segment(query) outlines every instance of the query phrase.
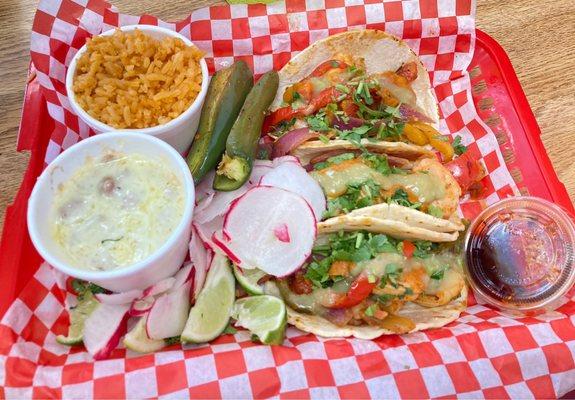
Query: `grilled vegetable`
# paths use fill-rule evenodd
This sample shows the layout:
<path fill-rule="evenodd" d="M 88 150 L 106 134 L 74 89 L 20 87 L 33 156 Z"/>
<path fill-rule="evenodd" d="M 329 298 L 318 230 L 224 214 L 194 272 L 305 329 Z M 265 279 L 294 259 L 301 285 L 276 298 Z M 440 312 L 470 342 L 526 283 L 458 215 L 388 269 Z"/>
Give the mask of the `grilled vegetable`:
<path fill-rule="evenodd" d="M 253 85 L 253 76 L 246 63 L 242 61 L 237 61 L 229 67 L 216 72 L 210 83 L 200 119 L 199 126 L 187 158 L 187 162 L 193 176 L 195 183 L 199 182 L 207 172 L 215 168 L 225 148 L 226 142 L 231 129 L 249 92 Z"/>
<path fill-rule="evenodd" d="M 218 167 L 214 183 L 214 189 L 222 191 L 231 191 L 240 187 L 250 176 L 257 148 L 265 113 L 275 96 L 278 87 L 279 79 L 276 71 L 270 71 L 262 76 L 248 95 L 236 121 L 233 126 L 227 139 L 226 150 Z"/>

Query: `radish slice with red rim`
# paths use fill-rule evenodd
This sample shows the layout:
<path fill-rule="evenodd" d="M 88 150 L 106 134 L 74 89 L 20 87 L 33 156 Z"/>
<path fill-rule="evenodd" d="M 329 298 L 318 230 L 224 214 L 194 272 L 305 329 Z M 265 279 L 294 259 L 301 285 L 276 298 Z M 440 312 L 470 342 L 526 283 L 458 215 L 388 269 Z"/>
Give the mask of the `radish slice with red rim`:
<path fill-rule="evenodd" d="M 178 271 L 174 276 L 175 281 L 172 287 L 169 291 L 170 292 L 177 290 L 182 286 L 189 280 L 192 269 L 192 265 L 191 263 L 187 263 L 179 270 Z"/>
<path fill-rule="evenodd" d="M 281 188 L 266 186 L 260 186 L 250 190 L 233 204 L 226 216 L 224 223 L 225 230 L 229 236 L 229 241 L 216 232 L 214 240 L 230 257 L 235 262 L 234 258 L 238 260 L 237 264 L 243 268 L 258 268 L 271 275 L 278 277 L 288 275 L 301 267 L 311 253 L 316 234 L 316 223 L 314 213 L 305 199 L 299 195 Z M 279 240 L 274 231 L 278 227 L 289 232 L 290 242 Z"/>
<path fill-rule="evenodd" d="M 117 346 L 122 335 L 126 332 L 127 324 L 127 315 L 130 305 L 114 305 L 101 303 L 85 321 L 83 333 L 83 342 L 88 352 L 92 355 L 95 360 L 106 359 Z"/>
<path fill-rule="evenodd" d="M 165 294 L 157 298 L 147 317 L 146 326 L 146 330 L 147 334 L 150 339 L 164 339 L 180 335 L 184 328 L 188 317 L 190 306 L 189 298 L 190 294 L 191 282 L 187 281 L 184 285 L 173 291 Z"/>
<path fill-rule="evenodd" d="M 239 266 L 243 263 L 235 252 L 230 249 L 228 240 L 223 237 L 222 231 L 216 231 L 212 236 L 212 241 L 222 253 L 228 257 L 231 261 Z"/>
<path fill-rule="evenodd" d="M 129 312 L 129 316 L 141 316 L 146 314 L 151 308 L 155 300 L 154 296 L 148 296 L 141 299 L 135 300 L 131 305 Z"/>
<path fill-rule="evenodd" d="M 140 299 L 143 295 L 143 290 L 131 290 L 126 292 L 106 294 L 104 293 L 99 293 L 95 294 L 96 299 L 101 303 L 112 304 L 110 305 L 131 304 L 135 300 Z"/>
<path fill-rule="evenodd" d="M 228 192 L 217 192 L 208 206 L 202 210 L 202 212 L 195 213 L 194 217 L 194 221 L 201 225 L 212 220 L 218 216 L 225 215 L 233 201 L 244 194 L 248 189 L 246 185 L 245 185 L 236 190 Z"/>
<path fill-rule="evenodd" d="M 269 172 L 272 171 L 272 166 L 270 165 L 254 165 L 252 172 L 248 181 L 248 186 L 252 187 L 258 185 L 262 177 Z M 270 163 L 271 164 L 271 160 Z"/>
<path fill-rule="evenodd" d="M 172 288 L 175 282 L 175 277 L 170 277 L 165 279 L 164 279 L 149 287 L 142 292 L 144 297 L 150 296 L 154 296 L 166 292 Z"/>
<path fill-rule="evenodd" d="M 199 237 L 203 243 L 205 248 L 213 251 L 217 251 L 217 246 L 213 243 L 212 238 L 214 232 L 221 230 L 223 227 L 224 215 L 217 217 L 210 221 L 206 223 L 202 224 L 193 223 Z"/>
<path fill-rule="evenodd" d="M 192 235 L 190 243 L 190 259 L 194 269 L 193 274 L 193 298 L 196 298 L 204 284 L 205 278 L 209 264 L 209 256 L 211 252 L 204 247 L 198 231 L 194 225 L 192 228 Z"/>
<path fill-rule="evenodd" d="M 326 209 L 326 199 L 323 191 L 320 185 L 300 166 L 292 162 L 283 162 L 262 178 L 261 185 L 265 185 L 272 186 L 284 189 L 300 195 L 310 204 L 313 210 L 316 220 L 319 221 Z"/>
<path fill-rule="evenodd" d="M 276 167 L 284 163 L 289 162 L 294 163 L 301 166 L 301 162 L 300 161 L 297 157 L 290 155 L 283 155 L 285 156 L 278 157 L 273 159 L 272 163 L 273 167 Z"/>
<path fill-rule="evenodd" d="M 212 195 L 216 192 L 213 188 L 213 181 L 215 177 L 215 171 L 210 171 L 195 188 L 195 192 L 197 204 L 199 204 L 204 199 L 210 195 Z"/>

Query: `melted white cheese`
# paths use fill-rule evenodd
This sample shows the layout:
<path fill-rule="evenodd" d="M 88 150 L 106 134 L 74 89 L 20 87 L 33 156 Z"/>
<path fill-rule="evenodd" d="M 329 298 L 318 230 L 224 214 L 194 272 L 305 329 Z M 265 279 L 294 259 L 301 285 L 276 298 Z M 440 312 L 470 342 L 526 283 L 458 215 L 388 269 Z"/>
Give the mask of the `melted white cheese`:
<path fill-rule="evenodd" d="M 55 241 L 61 246 L 68 261 L 78 269 L 93 270 L 110 270 L 129 266 L 146 258 L 163 245 L 179 223 L 184 211 L 184 188 L 174 172 L 161 162 L 138 154 L 109 153 L 97 160 L 89 160 L 58 188 L 52 209 L 52 230 Z"/>

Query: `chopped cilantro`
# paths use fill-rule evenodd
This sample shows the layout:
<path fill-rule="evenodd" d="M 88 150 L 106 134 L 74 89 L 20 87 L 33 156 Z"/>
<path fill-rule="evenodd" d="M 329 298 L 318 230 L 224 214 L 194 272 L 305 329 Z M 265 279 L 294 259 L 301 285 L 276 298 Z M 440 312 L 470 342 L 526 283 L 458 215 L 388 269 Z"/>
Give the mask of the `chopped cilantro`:
<path fill-rule="evenodd" d="M 368 282 L 371 283 L 375 283 L 377 281 L 377 277 L 375 275 L 369 274 L 368 277 Z"/>
<path fill-rule="evenodd" d="M 399 205 L 411 208 L 418 209 L 421 207 L 421 203 L 417 202 L 415 203 L 411 202 L 408 198 L 408 195 L 406 191 L 402 189 L 397 189 L 394 194 L 393 194 L 389 200 L 389 202 L 398 204 Z"/>
<path fill-rule="evenodd" d="M 374 315 L 375 310 L 377 309 L 377 305 L 374 303 L 367 307 L 364 312 L 366 316 L 373 317 Z"/>
<path fill-rule="evenodd" d="M 223 332 L 225 334 L 233 334 L 237 333 L 237 329 L 229 323 L 226 327 Z"/>
<path fill-rule="evenodd" d="M 391 301 L 392 300 L 396 297 L 395 295 L 387 294 L 382 294 L 377 297 L 377 301 L 383 304 L 385 304 Z"/>
<path fill-rule="evenodd" d="M 386 155 L 379 155 L 371 153 L 366 152 L 362 154 L 362 158 L 367 161 L 368 161 L 371 167 L 378 172 L 384 175 L 389 175 L 392 171 L 390 167 Z"/>
<path fill-rule="evenodd" d="M 291 127 L 295 124 L 296 120 L 296 118 L 292 118 L 292 119 L 280 122 L 276 127 L 272 135 L 279 138 L 289 131 Z"/>
<path fill-rule="evenodd" d="M 353 210 L 369 206 L 377 203 L 380 195 L 380 186 L 371 179 L 361 183 L 348 185 L 346 192 L 337 198 L 328 200 L 328 205 L 327 209 L 324 213 L 323 218 L 327 218 L 339 215 L 342 213 L 347 213 Z"/>
<path fill-rule="evenodd" d="M 428 209 L 428 214 L 438 218 L 442 218 L 443 217 L 443 213 L 442 209 L 438 207 L 433 204 L 431 204 Z"/>
<path fill-rule="evenodd" d="M 409 287 L 405 287 L 405 290 L 404 295 L 412 295 L 414 293 L 412 289 L 412 288 Z"/>
<path fill-rule="evenodd" d="M 306 117 L 306 121 L 310 129 L 319 132 L 323 132 L 330 131 L 331 129 L 327 121 L 327 118 L 324 112 L 319 112 L 319 113 Z"/>
<path fill-rule="evenodd" d="M 333 262 L 338 261 L 351 261 L 357 263 L 375 258 L 379 254 L 383 252 L 395 252 L 397 241 L 394 239 L 383 234 L 374 234 L 369 232 L 360 231 L 356 232 L 345 232 L 335 233 L 328 236 L 328 244 L 315 247 L 312 252 L 312 257 L 313 261 L 308 264 L 305 276 L 317 287 L 330 287 L 334 282 L 334 278 L 329 276 L 329 270 Z"/>
<path fill-rule="evenodd" d="M 362 148 L 361 141 L 372 128 L 372 126 L 368 125 L 363 125 L 358 127 L 357 127 L 350 130 L 338 131 L 338 136 L 342 139 L 347 140 L 359 147 Z"/>
<path fill-rule="evenodd" d="M 454 140 L 452 144 L 454 151 L 457 155 L 461 155 L 465 153 L 467 151 L 467 147 L 461 143 L 461 136 L 457 136 Z"/>
<path fill-rule="evenodd" d="M 302 97 L 299 92 L 295 91 L 294 91 L 292 95 L 292 103 L 298 100 L 302 99 Z"/>
<path fill-rule="evenodd" d="M 80 300 L 84 297 L 87 292 L 91 292 L 93 294 L 102 293 L 106 293 L 106 289 L 103 288 L 93 283 L 77 279 L 73 279 L 71 285 L 78 297 L 78 300 Z"/>
<path fill-rule="evenodd" d="M 439 280 L 443 279 L 445 271 L 445 267 L 443 267 L 435 270 L 430 276 L 430 278 L 435 280 Z"/>
<path fill-rule="evenodd" d="M 332 68 L 339 68 L 340 65 L 338 61 L 336 60 L 331 60 L 330 64 Z"/>
<path fill-rule="evenodd" d="M 356 156 L 352 153 L 344 153 L 328 158 L 326 161 L 317 163 L 313 166 L 315 170 L 320 170 L 336 164 L 338 164 L 344 161 L 353 159 Z"/>
<path fill-rule="evenodd" d="M 395 263 L 390 263 L 386 265 L 385 269 L 385 273 L 389 275 L 398 273 L 400 271 L 400 267 L 399 264 Z"/>
<path fill-rule="evenodd" d="M 403 131 L 404 123 L 400 122 L 395 122 L 392 120 L 386 123 L 382 122 L 379 126 L 378 132 L 376 137 L 381 140 L 393 138 L 397 139 Z"/>
<path fill-rule="evenodd" d="M 408 173 L 407 171 L 397 167 L 391 167 L 391 173 L 394 174 L 403 175 L 407 175 Z"/>
<path fill-rule="evenodd" d="M 346 86 L 338 83 L 338 84 L 335 85 L 335 88 L 339 91 L 343 93 L 348 94 L 350 93 L 350 89 Z"/>
<path fill-rule="evenodd" d="M 416 248 L 413 254 L 413 257 L 420 258 L 426 258 L 430 256 L 430 252 L 436 249 L 437 248 L 437 244 L 429 241 L 415 241 L 413 242 Z"/>
<path fill-rule="evenodd" d="M 173 336 L 175 337 L 171 337 L 164 339 L 164 340 L 167 346 L 168 346 L 180 343 L 181 341 L 181 340 L 180 336 Z"/>
<path fill-rule="evenodd" d="M 329 137 L 325 136 L 327 135 L 321 134 L 319 136 L 320 141 L 325 144 L 329 143 Z"/>

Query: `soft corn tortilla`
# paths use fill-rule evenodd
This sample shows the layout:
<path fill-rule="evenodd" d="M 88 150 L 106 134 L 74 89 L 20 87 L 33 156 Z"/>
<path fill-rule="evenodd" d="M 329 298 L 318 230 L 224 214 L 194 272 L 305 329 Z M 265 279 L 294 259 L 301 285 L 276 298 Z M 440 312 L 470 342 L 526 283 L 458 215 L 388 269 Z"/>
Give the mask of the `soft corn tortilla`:
<path fill-rule="evenodd" d="M 383 220 L 391 220 L 404 223 L 412 227 L 425 229 L 437 232 L 450 233 L 464 231 L 465 227 L 459 218 L 455 217 L 451 220 L 435 217 L 417 210 L 396 204 L 383 203 L 354 210 L 346 215 L 352 217 L 360 216 Z"/>
<path fill-rule="evenodd" d="M 303 331 L 315 334 L 319 336 L 331 338 L 347 337 L 351 336 L 362 339 L 371 340 L 383 335 L 391 335 L 396 333 L 389 330 L 367 325 L 361 326 L 347 326 L 341 327 L 336 325 L 321 317 L 317 316 L 300 313 L 288 307 L 288 322 Z M 448 304 L 443 306 L 429 308 L 420 306 L 414 303 L 406 303 L 402 309 L 398 312 L 398 315 L 409 318 L 416 324 L 415 328 L 410 333 L 435 328 L 440 328 L 457 319 L 460 315 L 467 305 L 467 288 L 464 286 L 459 296 Z"/>
<path fill-rule="evenodd" d="M 371 232 L 387 234 L 401 239 L 414 240 L 423 240 L 435 242 L 451 242 L 457 240 L 459 233 L 458 231 L 450 232 L 440 232 L 428 229 L 418 226 L 414 226 L 402 221 L 393 219 L 383 219 L 360 215 L 347 215 L 335 217 L 318 223 L 317 227 L 319 233 L 332 233 L 342 231 L 352 231 L 363 230 Z"/>
<path fill-rule="evenodd" d="M 431 87 L 428 73 L 421 61 L 405 42 L 395 36 L 376 30 L 363 29 L 345 32 L 331 36 L 316 42 L 291 59 L 279 72 L 280 81 L 277 94 L 271 106 L 272 110 L 279 108 L 282 102 L 285 89 L 289 86 L 300 81 L 306 77 L 321 63 L 332 59 L 339 54 L 349 54 L 356 58 L 364 58 L 366 70 L 367 75 L 388 71 L 395 71 L 407 62 L 415 61 L 418 66 L 418 78 L 410 84 L 416 95 L 416 104 L 437 126 L 439 119 L 438 106 Z"/>

